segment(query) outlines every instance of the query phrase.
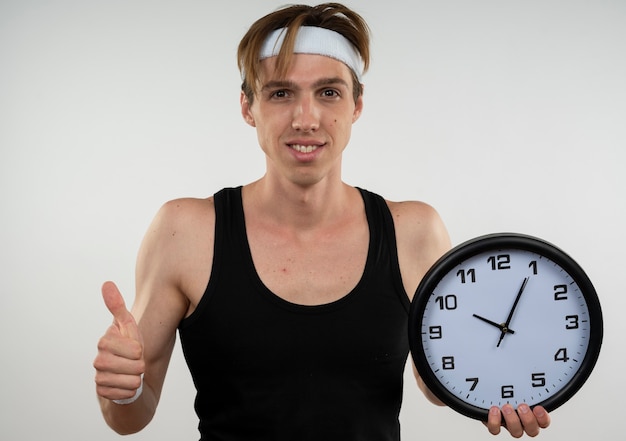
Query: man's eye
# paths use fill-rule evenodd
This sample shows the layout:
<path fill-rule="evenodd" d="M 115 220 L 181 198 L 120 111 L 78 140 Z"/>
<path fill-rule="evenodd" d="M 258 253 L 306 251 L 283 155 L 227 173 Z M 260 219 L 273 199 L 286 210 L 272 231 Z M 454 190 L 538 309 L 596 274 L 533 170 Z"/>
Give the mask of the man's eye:
<path fill-rule="evenodd" d="M 276 98 L 283 98 L 287 97 L 287 92 L 284 90 L 277 90 L 271 94 L 271 97 Z"/>
<path fill-rule="evenodd" d="M 325 89 L 322 93 L 323 96 L 326 97 L 330 98 L 339 96 L 339 94 L 336 90 L 332 89 Z"/>

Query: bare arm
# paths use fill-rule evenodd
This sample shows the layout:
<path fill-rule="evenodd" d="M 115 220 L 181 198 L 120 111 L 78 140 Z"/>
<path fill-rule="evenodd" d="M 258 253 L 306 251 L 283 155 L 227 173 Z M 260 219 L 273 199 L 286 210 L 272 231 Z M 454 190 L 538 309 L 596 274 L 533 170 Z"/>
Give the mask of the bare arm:
<path fill-rule="evenodd" d="M 438 258 L 451 248 L 450 240 L 446 229 L 438 213 L 429 205 L 418 202 L 402 202 L 400 203 L 388 203 L 393 215 L 396 232 L 400 265 L 405 290 L 411 300 L 422 278 Z M 413 370 L 419 387 L 429 401 L 437 405 L 444 405 L 426 386 L 413 365 Z"/>
<path fill-rule="evenodd" d="M 196 276 L 195 269 L 189 264 L 194 258 L 199 243 L 195 240 L 198 233 L 193 222 L 197 217 L 197 206 L 207 206 L 199 203 L 173 201 L 163 206 L 148 230 L 138 254 L 136 273 L 136 296 L 131 312 L 127 311 L 121 296 L 112 283 L 103 285 L 103 295 L 106 303 L 114 317 L 114 322 L 98 343 L 98 353 L 94 363 L 96 370 L 96 388 L 103 415 L 108 425 L 120 434 L 134 433 L 144 428 L 152 419 L 157 407 L 175 341 L 177 326 L 191 308 L 189 298 L 185 293 L 192 285 L 195 289 L 197 284 L 189 281 Z M 132 397 L 140 383 L 143 373 L 143 392 L 136 401 L 130 404 L 117 404 L 112 401 Z M 206 256 L 194 260 L 206 262 Z M 202 220 L 210 225 L 205 215 Z M 206 275 L 201 278 L 206 282 Z"/>

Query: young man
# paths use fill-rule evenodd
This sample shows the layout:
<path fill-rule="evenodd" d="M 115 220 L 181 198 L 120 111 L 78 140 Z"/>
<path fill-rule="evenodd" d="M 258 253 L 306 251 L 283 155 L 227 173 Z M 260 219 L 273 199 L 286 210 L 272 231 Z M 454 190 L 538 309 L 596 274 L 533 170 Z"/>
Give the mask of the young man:
<path fill-rule="evenodd" d="M 433 208 L 421 202 L 389 202 L 372 193 L 345 184 L 341 178 L 342 154 L 348 143 L 352 124 L 359 118 L 363 105 L 361 76 L 369 64 L 368 27 L 359 15 L 338 3 L 315 6 L 291 6 L 275 12 L 255 22 L 239 45 L 238 59 L 243 79 L 240 109 L 245 121 L 257 130 L 260 145 L 266 156 L 266 174 L 260 179 L 242 187 L 222 190 L 211 198 L 175 200 L 163 205 L 147 233 L 138 256 L 136 298 L 130 313 L 116 287 L 111 282 L 103 284 L 103 298 L 115 321 L 99 342 L 95 362 L 97 391 L 105 420 L 118 433 L 131 433 L 141 430 L 154 416 L 178 329 L 184 353 L 197 389 L 196 407 L 202 439 L 285 439 L 398 440 L 403 371 L 408 354 L 407 325 L 409 302 L 419 282 L 432 263 L 451 246 L 444 225 Z M 487 424 L 490 433 L 499 433 L 502 415 L 512 436 L 535 435 L 550 422 L 545 410 L 494 408 Z M 430 401 L 440 404 L 417 377 L 418 383 Z"/>

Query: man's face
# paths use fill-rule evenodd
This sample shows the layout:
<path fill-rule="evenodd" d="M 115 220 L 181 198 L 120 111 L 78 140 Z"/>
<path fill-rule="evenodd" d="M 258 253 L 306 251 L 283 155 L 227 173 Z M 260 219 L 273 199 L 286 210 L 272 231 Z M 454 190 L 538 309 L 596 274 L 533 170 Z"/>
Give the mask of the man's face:
<path fill-rule="evenodd" d="M 267 173 L 283 178 L 302 186 L 312 185 L 330 176 L 340 177 L 341 157 L 350 137 L 352 124 L 359 118 L 362 108 L 362 96 L 355 103 L 352 92 L 352 76 L 348 67 L 340 61 L 322 55 L 296 54 L 292 66 L 283 79 L 274 75 L 274 57 L 262 61 L 258 85 L 255 94 L 254 101 L 251 105 L 242 93 L 241 100 L 242 114 L 247 122 L 257 129 L 258 140 L 267 157 Z"/>

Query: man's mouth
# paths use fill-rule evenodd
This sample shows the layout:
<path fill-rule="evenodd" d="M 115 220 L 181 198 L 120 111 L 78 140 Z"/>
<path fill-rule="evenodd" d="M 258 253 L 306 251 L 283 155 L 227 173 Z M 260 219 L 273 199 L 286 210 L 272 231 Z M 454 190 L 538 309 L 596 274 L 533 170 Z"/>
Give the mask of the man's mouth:
<path fill-rule="evenodd" d="M 306 145 L 294 144 L 290 144 L 289 147 L 296 151 L 300 153 L 310 153 L 316 150 L 319 146 L 317 145 Z"/>

